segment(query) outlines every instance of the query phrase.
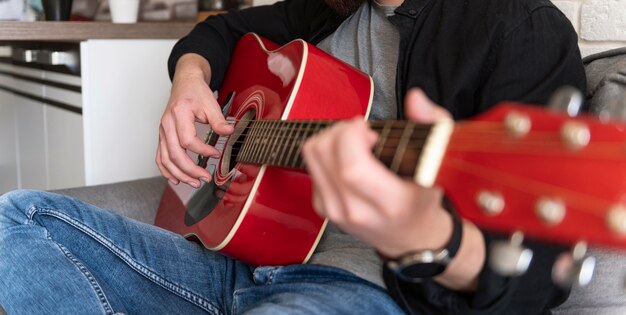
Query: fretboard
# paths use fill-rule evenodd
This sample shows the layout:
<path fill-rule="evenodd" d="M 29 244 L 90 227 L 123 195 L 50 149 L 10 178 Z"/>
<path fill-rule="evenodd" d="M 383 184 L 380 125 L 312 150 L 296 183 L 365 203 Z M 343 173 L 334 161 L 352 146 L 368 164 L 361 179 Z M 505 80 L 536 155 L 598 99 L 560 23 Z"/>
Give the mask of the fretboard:
<path fill-rule="evenodd" d="M 257 120 L 249 123 L 243 134 L 243 144 L 238 153 L 237 161 L 252 164 L 264 164 L 276 166 L 295 168 L 304 168 L 305 165 L 301 155 L 302 146 L 307 139 L 334 123 L 334 121 L 305 121 Z M 369 121 L 370 125 L 373 130 L 379 133 L 379 138 L 373 149 L 374 155 L 391 170 L 401 176 L 410 177 L 414 176 L 417 167 L 425 144 L 433 125 L 419 124 L 407 121 L 399 121 L 386 120 L 382 121 Z"/>

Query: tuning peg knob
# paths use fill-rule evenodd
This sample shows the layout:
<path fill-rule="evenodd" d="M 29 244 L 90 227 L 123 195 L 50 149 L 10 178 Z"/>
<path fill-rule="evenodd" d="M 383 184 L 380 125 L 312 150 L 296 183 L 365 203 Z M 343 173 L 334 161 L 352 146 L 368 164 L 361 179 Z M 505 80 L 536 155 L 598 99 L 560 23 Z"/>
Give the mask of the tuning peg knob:
<path fill-rule="evenodd" d="M 593 256 L 584 257 L 587 250 L 587 246 L 585 242 L 579 242 L 574 247 L 571 252 L 561 254 L 557 259 L 553 267 L 552 276 L 554 282 L 560 286 L 566 288 L 586 286 L 592 279 L 596 261 Z"/>
<path fill-rule="evenodd" d="M 565 86 L 558 89 L 552 95 L 548 104 L 550 108 L 556 111 L 561 112 L 565 112 L 571 117 L 578 115 L 583 103 L 583 96 L 581 92 L 575 88 L 570 86 Z"/>
<path fill-rule="evenodd" d="M 522 246 L 523 238 L 524 238 L 523 233 L 519 232 L 514 232 L 509 241 L 503 241 L 495 242 L 491 245 L 490 249 L 489 264 L 496 272 L 504 276 L 518 276 L 524 274 L 528 268 L 532 259 L 533 253 L 531 250 Z"/>

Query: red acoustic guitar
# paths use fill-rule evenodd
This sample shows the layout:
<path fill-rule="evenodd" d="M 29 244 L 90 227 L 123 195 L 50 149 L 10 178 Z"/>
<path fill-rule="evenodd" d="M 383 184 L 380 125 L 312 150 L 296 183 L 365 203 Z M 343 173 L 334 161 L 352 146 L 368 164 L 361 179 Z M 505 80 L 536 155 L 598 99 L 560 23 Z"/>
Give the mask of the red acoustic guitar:
<path fill-rule="evenodd" d="M 182 185 L 169 185 L 165 190 L 156 219 L 157 225 L 202 242 L 206 247 L 256 265 L 277 265 L 307 262 L 325 229 L 326 219 L 318 217 L 312 208 L 310 179 L 304 170 L 300 151 L 304 140 L 337 120 L 368 115 L 373 93 L 372 81 L 368 76 L 328 55 L 306 42 L 298 40 L 281 47 L 249 33 L 242 38 L 233 54 L 228 74 L 219 92 L 218 102 L 227 103 L 225 112 L 235 126 L 235 132 L 227 137 L 220 137 L 208 131 L 207 142 L 222 150 L 219 159 L 192 156 L 214 174 L 213 181 L 195 189 Z M 519 230 L 528 235 L 559 242 L 571 243 L 578 240 L 626 247 L 626 124 L 603 123 L 592 117 L 571 117 L 537 107 L 506 103 L 497 106 L 485 114 L 465 122 L 422 125 L 404 121 L 372 121 L 370 126 L 381 134 L 373 153 L 393 171 L 424 186 L 437 185 L 443 188 L 461 216 L 485 228 L 507 232 Z"/>

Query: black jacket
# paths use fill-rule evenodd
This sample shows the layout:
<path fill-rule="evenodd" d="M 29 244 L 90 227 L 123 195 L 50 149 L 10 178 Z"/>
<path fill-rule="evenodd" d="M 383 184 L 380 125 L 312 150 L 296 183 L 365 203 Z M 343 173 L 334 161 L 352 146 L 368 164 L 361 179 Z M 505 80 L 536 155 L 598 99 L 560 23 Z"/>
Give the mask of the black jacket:
<path fill-rule="evenodd" d="M 577 42 L 577 36 L 567 18 L 547 0 L 406 0 L 389 20 L 399 28 L 401 38 L 397 74 L 398 113 L 402 116 L 403 98 L 409 88 L 420 86 L 433 101 L 449 110 L 456 119 L 468 118 L 484 111 L 503 99 L 540 104 L 544 104 L 554 90 L 563 85 L 570 85 L 584 91 L 586 82 Z M 432 282 L 417 284 L 402 283 L 386 269 L 383 274 L 390 293 L 407 312 L 418 314 L 550 314 L 549 309 L 565 301 L 568 293 L 551 284 L 550 275 L 552 262 L 562 248 L 536 243 L 528 243 L 535 254 L 529 270 L 524 276 L 513 278 L 499 277 L 486 265 L 481 273 L 478 290 L 474 294 L 466 295 L 448 290 Z M 179 41 L 172 51 L 169 62 L 170 76 L 174 73 L 175 63 L 181 55 L 190 52 L 199 53 L 210 61 L 212 72 L 211 89 L 217 89 L 223 80 L 231 53 L 238 39 L 245 33 L 254 32 L 281 45 L 299 37 L 316 44 L 333 32 L 345 19 L 335 13 L 321 0 L 288 0 L 270 6 L 256 7 L 211 17 L 196 26 L 190 34 Z M 483 231 L 488 246 L 493 240 L 502 237 Z"/>

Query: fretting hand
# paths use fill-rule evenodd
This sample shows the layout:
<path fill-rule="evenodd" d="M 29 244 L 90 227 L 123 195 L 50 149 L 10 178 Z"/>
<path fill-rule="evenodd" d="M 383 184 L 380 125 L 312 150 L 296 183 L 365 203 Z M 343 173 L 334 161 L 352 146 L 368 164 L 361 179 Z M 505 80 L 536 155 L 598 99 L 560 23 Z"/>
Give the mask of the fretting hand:
<path fill-rule="evenodd" d="M 357 237 L 373 246 L 385 256 L 396 257 L 411 251 L 443 248 L 452 234 L 452 220 L 450 215 L 442 206 L 442 191 L 437 188 L 424 188 L 411 181 L 402 179 L 390 171 L 372 155 L 372 151 L 378 136 L 361 117 L 349 121 L 341 122 L 313 137 L 306 142 L 303 149 L 303 154 L 314 185 L 313 199 L 315 209 L 321 216 L 326 217 L 344 231 Z M 462 245 L 456 257 L 463 256 L 463 266 L 451 263 L 445 273 L 439 277 L 442 284 L 461 290 L 471 290 L 484 261 L 484 245 L 481 234 L 474 225 L 465 221 Z M 421 90 L 415 89 L 406 94 L 406 114 L 409 119 L 423 123 L 431 123 L 441 119 L 451 119 L 446 111 L 429 100 Z"/>
<path fill-rule="evenodd" d="M 378 136 L 361 117 L 339 123 L 308 140 L 303 149 L 303 153 L 309 172 L 314 180 L 314 206 L 320 215 L 328 218 L 345 231 L 354 235 L 371 244 L 384 254 L 394 257 L 412 250 L 443 247 L 451 233 L 451 220 L 449 215 L 441 206 L 442 192 L 436 188 L 423 188 L 411 181 L 402 179 L 391 172 L 373 156 L 372 152 Z M 407 115 L 414 120 L 427 123 L 440 119 L 449 117 L 445 111 L 431 104 L 424 104 L 428 99 L 418 90 L 410 92 L 407 102 Z M 429 232 L 434 227 L 439 233 Z"/>

